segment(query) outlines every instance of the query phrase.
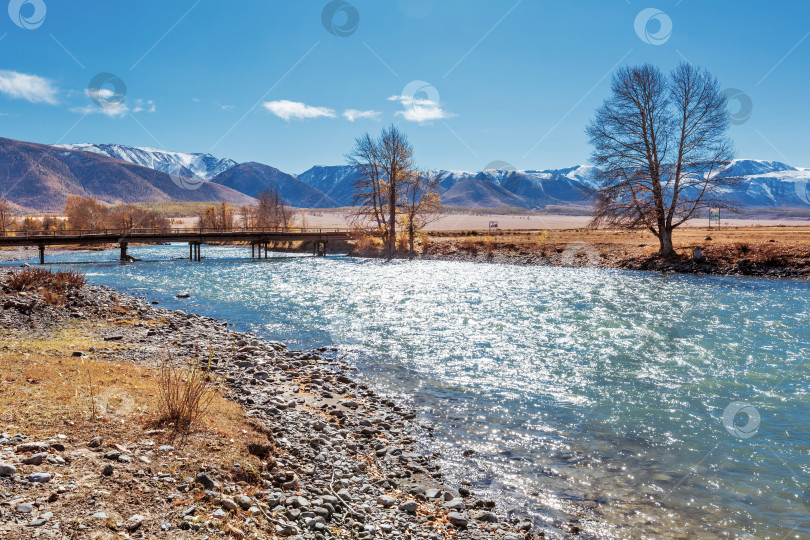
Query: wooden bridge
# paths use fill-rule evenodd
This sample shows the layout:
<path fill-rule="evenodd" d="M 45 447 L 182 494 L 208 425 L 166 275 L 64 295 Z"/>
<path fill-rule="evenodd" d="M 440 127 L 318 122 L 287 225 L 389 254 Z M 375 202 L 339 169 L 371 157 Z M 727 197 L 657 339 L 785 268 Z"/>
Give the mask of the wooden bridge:
<path fill-rule="evenodd" d="M 120 251 L 120 261 L 132 260 L 127 251 L 129 244 L 160 244 L 181 242 L 189 244 L 189 261 L 201 261 L 201 245 L 212 243 L 238 243 L 251 245 L 251 256 L 261 258 L 264 248 L 264 259 L 268 256 L 269 246 L 287 242 L 311 242 L 313 246 L 313 255 L 326 256 L 328 242 L 345 241 L 351 239 L 348 229 L 296 228 L 287 229 L 275 228 L 252 228 L 227 230 L 194 228 L 150 229 L 131 229 L 104 229 L 89 231 L 68 230 L 15 232 L 13 236 L 8 235 L 0 236 L 0 246 L 35 246 L 39 248 L 40 265 L 45 263 L 45 247 L 60 245 L 95 245 L 118 244 Z"/>

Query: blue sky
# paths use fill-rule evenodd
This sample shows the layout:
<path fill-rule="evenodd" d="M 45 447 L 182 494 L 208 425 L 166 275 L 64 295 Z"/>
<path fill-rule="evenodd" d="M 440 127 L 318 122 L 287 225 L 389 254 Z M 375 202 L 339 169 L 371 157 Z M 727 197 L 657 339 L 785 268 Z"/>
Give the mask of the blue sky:
<path fill-rule="evenodd" d="M 318 0 L 182 0 L 98 1 L 12 0 L 0 24 L 0 136 L 43 143 L 109 142 L 189 152 L 208 152 L 240 161 L 259 161 L 296 174 L 314 165 L 343 164 L 355 137 L 394 122 L 410 136 L 420 165 L 432 168 L 479 170 L 492 161 L 503 160 L 520 169 L 560 168 L 587 162 L 590 152 L 583 128 L 608 93 L 610 75 L 618 66 L 651 62 L 667 70 L 684 59 L 714 71 L 724 87 L 742 92 L 730 102 L 736 119 L 730 133 L 741 157 L 778 160 L 810 168 L 808 87 L 810 83 L 810 2 L 664 0 L 654 3 L 631 0 L 558 1 L 524 0 L 356 0 L 334 3 Z M 92 79 L 109 81 L 88 91 Z"/>

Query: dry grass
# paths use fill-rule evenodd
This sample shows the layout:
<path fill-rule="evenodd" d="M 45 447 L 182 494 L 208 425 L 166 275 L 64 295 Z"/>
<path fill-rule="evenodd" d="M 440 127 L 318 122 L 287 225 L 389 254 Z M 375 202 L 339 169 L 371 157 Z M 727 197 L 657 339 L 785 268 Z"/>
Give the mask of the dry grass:
<path fill-rule="evenodd" d="M 125 345 L 115 345 L 97 338 L 99 327 L 78 326 L 35 339 L 6 333 L 0 339 L 0 430 L 24 433 L 32 440 L 45 439 L 59 433 L 66 434 L 70 440 L 86 440 L 100 434 L 104 440 L 125 443 L 149 438 L 169 442 L 175 440 L 171 431 L 151 432 L 160 417 L 160 370 L 123 361 L 108 361 L 90 357 L 72 357 L 73 350 L 89 351 L 93 348 L 125 348 Z M 244 478 L 257 476 L 262 462 L 247 451 L 248 444 L 267 443 L 267 438 L 238 405 L 226 399 L 220 391 L 213 391 L 206 415 L 199 419 L 194 431 L 179 442 L 189 459 L 182 461 L 182 468 L 191 474 L 204 465 L 230 470 L 235 462 L 241 463 L 238 473 Z"/>
<path fill-rule="evenodd" d="M 206 413 L 210 406 L 214 396 L 214 385 L 209 375 L 209 366 L 202 366 L 199 360 L 194 361 L 184 369 L 177 369 L 173 367 L 173 362 L 170 357 L 161 362 L 159 370 L 159 408 L 160 414 L 159 423 L 170 425 L 176 432 L 187 433 L 196 426 Z"/>
<path fill-rule="evenodd" d="M 370 233 L 365 230 L 360 228 L 356 228 L 351 235 L 354 242 L 354 249 L 359 252 L 364 253 L 382 251 L 385 245 L 383 241 L 380 237 Z"/>
<path fill-rule="evenodd" d="M 42 296 L 46 304 L 53 305 L 63 305 L 69 292 L 82 288 L 85 284 L 85 274 L 72 270 L 59 270 L 55 272 L 48 269 L 27 268 L 13 274 L 8 281 L 8 287 L 15 291 L 38 291 Z"/>
<path fill-rule="evenodd" d="M 538 248 L 552 252 L 557 248 L 564 248 L 572 243 L 587 243 L 595 246 L 602 252 L 627 252 L 639 257 L 651 256 L 657 252 L 659 247 L 659 241 L 648 230 L 582 229 L 545 229 L 534 232 L 515 232 L 504 231 L 490 233 L 496 240 L 496 247 L 500 248 L 512 244 L 517 248 L 534 252 Z M 741 258 L 746 256 L 741 250 L 769 243 L 790 247 L 810 253 L 810 227 L 800 226 L 745 226 L 747 227 L 699 228 L 684 228 L 676 230 L 673 239 L 676 250 L 689 254 L 694 247 L 703 247 L 704 251 L 719 248 L 729 249 Z M 431 251 L 443 252 L 443 246 L 452 246 L 475 253 L 483 248 L 482 235 L 469 233 L 440 234 L 430 233 Z"/>

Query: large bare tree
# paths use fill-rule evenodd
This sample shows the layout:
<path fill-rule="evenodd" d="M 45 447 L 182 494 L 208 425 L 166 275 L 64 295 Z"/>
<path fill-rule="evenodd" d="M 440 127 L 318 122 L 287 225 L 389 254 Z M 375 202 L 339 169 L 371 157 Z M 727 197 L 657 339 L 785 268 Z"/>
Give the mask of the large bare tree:
<path fill-rule="evenodd" d="M 593 148 L 592 160 L 599 169 L 600 187 L 592 193 L 595 204 L 592 225 L 607 225 L 631 228 L 648 228 L 660 241 L 659 255 L 673 255 L 672 233 L 677 227 L 709 207 L 733 208 L 733 204 L 721 197 L 724 189 L 737 184 L 741 179 L 720 173 L 733 156 L 732 144 L 726 135 L 729 125 L 725 98 L 715 77 L 705 70 L 683 63 L 667 76 L 653 65 L 621 68 L 613 77 L 610 96 L 597 111 L 586 131 Z"/>
<path fill-rule="evenodd" d="M 407 184 L 417 172 L 413 160 L 413 148 L 404 133 L 393 125 L 384 129 L 377 140 L 367 134 L 355 140 L 355 148 L 347 156 L 349 163 L 358 169 L 359 174 L 354 186 L 356 211 L 355 220 L 366 226 L 370 225 L 384 236 L 389 258 L 394 256 L 396 249 L 396 236 L 398 212 L 401 206 Z"/>

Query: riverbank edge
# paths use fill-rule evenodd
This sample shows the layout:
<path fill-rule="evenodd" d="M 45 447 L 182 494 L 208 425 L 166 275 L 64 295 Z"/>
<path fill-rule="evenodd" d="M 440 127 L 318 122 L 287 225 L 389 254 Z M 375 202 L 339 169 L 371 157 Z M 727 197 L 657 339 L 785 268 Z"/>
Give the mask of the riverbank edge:
<path fill-rule="evenodd" d="M 184 339 L 198 343 L 209 342 L 218 334 L 237 344 L 249 344 L 233 350 L 231 359 L 221 351 L 211 356 L 214 366 L 211 371 L 224 378 L 230 390 L 229 398 L 239 404 L 248 416 L 263 421 L 275 441 L 285 441 L 287 455 L 300 455 L 295 475 L 299 483 L 289 488 L 305 491 L 310 499 L 318 493 L 309 493 L 304 477 L 310 465 L 306 453 L 313 440 L 322 440 L 326 429 L 317 422 L 301 420 L 316 403 L 284 403 L 275 396 L 293 396 L 322 390 L 329 407 L 324 421 L 327 426 L 348 427 L 347 441 L 350 437 L 358 450 L 352 455 L 350 443 L 335 457 L 370 464 L 387 478 L 379 491 L 395 495 L 390 502 L 382 492 L 377 498 L 355 494 L 357 481 L 340 491 L 348 498 L 347 504 L 369 513 L 363 521 L 350 510 L 343 515 L 357 518 L 359 537 L 371 536 L 369 525 L 377 531 L 396 530 L 396 522 L 391 529 L 391 511 L 412 527 L 423 513 L 433 511 L 431 522 L 440 524 L 456 538 L 526 539 L 543 537 L 544 531 L 531 531 L 531 523 L 498 513 L 494 501 L 477 499 L 468 486 L 446 486 L 435 456 L 414 454 L 415 436 L 422 428 L 416 424 L 414 412 L 380 396 L 371 388 L 349 376 L 350 366 L 311 352 L 295 351 L 278 342 L 267 341 L 252 334 L 228 330 L 227 323 L 195 314 L 160 308 L 125 292 L 102 286 L 86 286 L 82 301 L 61 307 L 44 306 L 31 294 L 2 311 L 17 310 L 21 331 L 32 339 L 37 332 L 24 329 L 39 309 L 51 324 L 78 319 L 109 322 L 110 313 L 103 306 L 115 306 L 115 316 L 146 322 L 162 319 L 170 333 L 182 327 Z M 134 325 L 114 337 L 117 343 L 130 344 L 148 352 L 155 343 L 145 344 L 149 337 L 159 336 L 152 327 L 145 331 Z M 263 487 L 278 489 L 278 474 L 287 482 L 294 480 L 282 472 L 274 475 L 268 468 Z M 302 534 L 304 538 L 320 538 L 288 517 L 288 532 Z M 545 532 L 558 535 L 575 526 L 566 523 L 544 524 Z M 273 357 L 273 361 L 251 360 L 260 350 Z M 400 441 L 393 445 L 367 444 L 375 440 Z M 109 334 L 111 327 L 102 323 L 99 332 Z M 255 407 L 258 402 L 268 407 L 266 412 Z M 93 306 L 102 306 L 96 313 L 87 313 Z M 159 347 L 168 345 L 165 339 L 157 339 Z M 109 360 L 131 361 L 113 356 Z M 324 483 L 322 476 L 313 486 Z M 3 296 L 11 296 L 6 288 Z M 377 485 L 368 478 L 368 485 Z"/>
<path fill-rule="evenodd" d="M 427 253 L 417 253 L 412 260 L 465 262 L 507 265 L 577 268 L 594 268 L 652 272 L 668 274 L 714 275 L 720 276 L 810 279 L 810 265 L 775 265 L 771 262 L 764 263 L 753 258 L 743 257 L 733 264 L 718 263 L 705 257 L 700 258 L 678 255 L 668 258 L 644 254 L 629 256 L 620 256 L 587 243 L 573 243 L 562 246 L 553 246 L 544 252 L 512 253 L 487 249 L 484 245 L 465 247 L 457 246 L 441 251 L 429 249 Z M 377 259 L 387 259 L 386 255 L 376 250 L 364 250 L 352 249 L 347 255 L 351 257 Z M 398 253 L 393 259 L 408 260 L 410 256 Z"/>

